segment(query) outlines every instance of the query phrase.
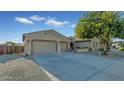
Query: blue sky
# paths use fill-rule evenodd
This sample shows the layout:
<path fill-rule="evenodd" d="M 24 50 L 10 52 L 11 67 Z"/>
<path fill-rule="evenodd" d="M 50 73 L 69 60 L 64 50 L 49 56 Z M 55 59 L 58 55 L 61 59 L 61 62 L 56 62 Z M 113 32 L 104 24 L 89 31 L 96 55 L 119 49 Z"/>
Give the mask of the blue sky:
<path fill-rule="evenodd" d="M 74 28 L 79 19 L 82 14 L 87 13 L 85 12 L 68 12 L 56 12 L 50 11 L 34 12 L 30 11 L 30 12 L 27 11 L 23 12 L 19 12 L 15 11 L 15 12 L 10 11 L 2 12 L 1 10 L 0 15 L 0 42 L 13 41 L 18 42 L 22 42 L 22 35 L 25 33 L 38 31 L 46 29 L 54 29 L 63 34 L 66 36 L 73 36 L 74 34 Z"/>

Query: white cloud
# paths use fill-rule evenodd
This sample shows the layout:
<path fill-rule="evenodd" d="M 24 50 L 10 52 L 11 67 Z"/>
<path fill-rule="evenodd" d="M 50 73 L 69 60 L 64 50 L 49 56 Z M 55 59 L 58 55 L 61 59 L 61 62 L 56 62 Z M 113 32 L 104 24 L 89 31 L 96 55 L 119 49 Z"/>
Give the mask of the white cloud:
<path fill-rule="evenodd" d="M 30 17 L 31 20 L 36 21 L 45 21 L 45 17 L 43 17 L 36 15 L 34 15 Z"/>
<path fill-rule="evenodd" d="M 6 41 L 0 41 L 0 44 L 5 44 Z"/>
<path fill-rule="evenodd" d="M 59 21 L 54 18 L 48 18 L 45 22 L 45 24 L 57 27 L 60 27 L 65 25 L 69 23 L 71 23 L 67 21 L 61 22 L 63 21 Z"/>
<path fill-rule="evenodd" d="M 69 21 L 60 21 L 53 17 L 47 16 L 48 17 L 44 17 L 37 15 L 32 15 L 32 16 L 27 18 L 21 17 L 15 17 L 15 21 L 20 23 L 27 24 L 33 24 L 35 22 L 40 21 L 38 22 L 43 22 L 45 24 L 51 26 L 58 27 L 67 26 L 65 25 L 70 26 L 70 21 L 69 23 Z M 71 26 L 72 28 L 74 25 Z"/>
<path fill-rule="evenodd" d="M 69 24 L 71 22 L 68 21 L 64 21 L 64 24 Z"/>
<path fill-rule="evenodd" d="M 32 24 L 34 23 L 30 20 L 26 18 L 20 17 L 15 17 L 15 21 L 20 23 L 27 24 Z"/>
<path fill-rule="evenodd" d="M 72 24 L 71 26 L 70 24 L 70 27 L 75 28 L 76 26 L 76 24 Z"/>

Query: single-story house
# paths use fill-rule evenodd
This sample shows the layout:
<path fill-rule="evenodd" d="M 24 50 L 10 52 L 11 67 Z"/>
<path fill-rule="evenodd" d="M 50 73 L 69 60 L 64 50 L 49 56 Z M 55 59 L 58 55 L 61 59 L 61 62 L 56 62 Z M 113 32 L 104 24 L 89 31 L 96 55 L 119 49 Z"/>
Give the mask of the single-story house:
<path fill-rule="evenodd" d="M 121 46 L 121 42 L 112 42 L 112 48 L 120 48 Z"/>
<path fill-rule="evenodd" d="M 76 40 L 75 43 L 75 48 L 77 52 L 84 52 L 93 51 L 97 51 L 99 49 L 100 45 L 100 43 L 98 39 L 94 38 L 92 39 L 86 39 Z"/>
<path fill-rule="evenodd" d="M 113 40 L 111 44 L 112 46 L 112 48 L 119 48 L 124 46 L 124 40 L 123 39 L 120 39 L 116 40 L 115 41 Z"/>
<path fill-rule="evenodd" d="M 48 53 L 64 52 L 68 51 L 70 43 L 69 39 L 65 36 L 61 34 L 54 30 L 45 30 L 41 31 L 35 32 L 25 34 L 23 35 L 24 47 L 24 54 L 27 55 L 35 54 Z"/>

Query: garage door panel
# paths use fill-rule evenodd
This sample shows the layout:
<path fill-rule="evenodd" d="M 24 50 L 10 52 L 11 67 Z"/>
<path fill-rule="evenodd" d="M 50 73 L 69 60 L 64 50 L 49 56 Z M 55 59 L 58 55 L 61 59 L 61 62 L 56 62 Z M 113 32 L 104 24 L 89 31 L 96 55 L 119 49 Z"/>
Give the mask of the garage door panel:
<path fill-rule="evenodd" d="M 32 51 L 33 49 L 33 54 L 37 54 L 48 53 L 55 53 L 56 51 L 56 42 L 52 41 L 33 41 L 33 47 Z"/>

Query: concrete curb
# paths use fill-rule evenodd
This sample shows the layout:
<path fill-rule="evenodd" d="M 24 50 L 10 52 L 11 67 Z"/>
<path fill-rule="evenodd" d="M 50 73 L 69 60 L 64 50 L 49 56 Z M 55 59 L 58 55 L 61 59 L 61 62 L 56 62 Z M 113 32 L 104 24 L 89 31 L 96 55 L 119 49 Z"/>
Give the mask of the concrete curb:
<path fill-rule="evenodd" d="M 40 66 L 41 70 L 43 70 L 48 77 L 53 81 L 61 81 L 49 72 L 44 69 Z"/>

